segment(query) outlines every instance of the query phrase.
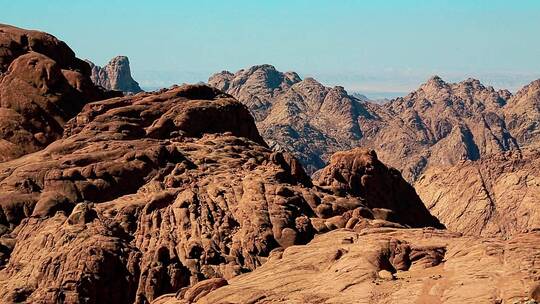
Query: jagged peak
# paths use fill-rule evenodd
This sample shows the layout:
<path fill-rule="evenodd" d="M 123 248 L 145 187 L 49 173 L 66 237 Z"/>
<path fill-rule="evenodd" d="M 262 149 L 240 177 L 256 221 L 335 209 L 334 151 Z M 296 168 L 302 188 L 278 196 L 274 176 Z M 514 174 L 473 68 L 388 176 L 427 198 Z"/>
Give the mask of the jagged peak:
<path fill-rule="evenodd" d="M 218 73 L 215 74 L 229 75 L 231 76 L 235 75 L 231 72 L 227 70 L 224 70 Z"/>
<path fill-rule="evenodd" d="M 92 67 L 96 67 L 100 68 L 104 67 L 109 66 L 120 64 L 127 64 L 129 67 L 130 61 L 129 63 L 129 59 L 127 56 L 119 55 L 110 59 L 108 63 L 106 65 L 102 66 L 96 64 L 90 60 L 88 59 L 84 59 L 84 61 L 88 63 Z"/>
<path fill-rule="evenodd" d="M 302 81 L 295 84 L 295 85 L 299 86 L 316 87 L 322 87 L 327 88 L 313 77 L 307 77 L 302 80 Z"/>
<path fill-rule="evenodd" d="M 446 84 L 446 83 L 440 76 L 436 75 L 432 75 L 427 81 L 427 83 L 433 83 L 442 84 Z"/>
<path fill-rule="evenodd" d="M 306 82 L 312 82 L 319 83 L 315 78 L 311 77 L 307 77 L 303 80 Z"/>
<path fill-rule="evenodd" d="M 129 64 L 129 58 L 127 56 L 120 55 L 113 57 L 109 62 L 109 64 L 114 63 L 124 63 Z"/>
<path fill-rule="evenodd" d="M 540 79 L 538 79 L 531 82 L 520 89 L 515 93 L 514 98 L 518 99 L 526 95 L 535 95 L 533 94 L 540 96 Z"/>
<path fill-rule="evenodd" d="M 92 70 L 92 81 L 96 84 L 101 86 L 107 89 L 120 91 L 128 93 L 137 93 L 142 91 L 137 81 L 132 78 L 130 64 L 128 56 L 119 55 L 114 57 L 103 67 L 96 65 L 89 60 L 85 60 L 90 66 Z"/>
<path fill-rule="evenodd" d="M 349 96 L 348 93 L 343 86 L 334 86 L 331 90 L 335 91 L 336 92 L 340 95 L 345 96 Z"/>
<path fill-rule="evenodd" d="M 420 86 L 420 89 L 425 90 L 436 88 L 437 89 L 443 88 L 449 85 L 445 82 L 442 78 L 437 75 L 432 75 L 425 83 Z"/>
<path fill-rule="evenodd" d="M 471 87 L 477 89 L 485 89 L 486 87 L 477 79 L 469 77 L 469 78 L 460 82 L 455 85 L 460 86 L 464 86 Z M 492 88 L 491 88 L 492 90 L 494 89 Z"/>
<path fill-rule="evenodd" d="M 217 77 L 225 77 L 226 79 L 230 79 L 234 77 L 235 74 L 227 70 L 221 70 L 223 71 L 212 74 L 209 78 L 209 81 Z"/>
<path fill-rule="evenodd" d="M 272 65 L 268 64 L 262 64 L 260 65 L 255 65 L 251 67 L 246 71 L 250 74 L 251 74 L 258 70 L 269 71 L 274 72 L 278 72 L 276 68 Z"/>

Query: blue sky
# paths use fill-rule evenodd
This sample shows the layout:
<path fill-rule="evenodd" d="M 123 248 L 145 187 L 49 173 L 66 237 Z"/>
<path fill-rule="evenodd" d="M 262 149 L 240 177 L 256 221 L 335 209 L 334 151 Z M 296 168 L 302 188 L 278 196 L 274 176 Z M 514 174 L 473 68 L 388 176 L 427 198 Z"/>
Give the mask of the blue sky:
<path fill-rule="evenodd" d="M 52 1 L 0 0 L 0 22 L 49 32 L 67 42 L 81 58 L 87 58 L 102 66 L 114 55 L 127 55 L 130 59 L 134 76 L 144 86 L 167 86 L 174 83 L 205 81 L 211 73 L 223 70 L 233 71 L 256 64 L 269 63 L 281 70 L 294 70 L 305 76 L 312 76 L 329 85 L 341 84 L 350 90 L 359 90 L 375 96 L 379 92 L 406 92 L 416 87 L 431 75 L 437 74 L 448 80 L 456 81 L 469 77 L 479 78 L 487 84 L 514 89 L 540 76 L 540 0 L 503 1 L 497 0 L 410 1 L 298 0 L 242 0 L 144 1 L 96 0 L 90 1 L 58 0 Z"/>

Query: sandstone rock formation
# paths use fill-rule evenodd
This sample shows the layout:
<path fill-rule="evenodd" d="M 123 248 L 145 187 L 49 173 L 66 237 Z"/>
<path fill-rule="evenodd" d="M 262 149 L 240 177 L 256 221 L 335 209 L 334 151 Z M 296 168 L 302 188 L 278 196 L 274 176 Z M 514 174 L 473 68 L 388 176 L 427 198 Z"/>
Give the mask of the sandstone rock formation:
<path fill-rule="evenodd" d="M 490 236 L 496 235 L 506 237 L 520 232 L 524 232 L 540 228 L 540 150 L 527 150 L 522 153 L 512 152 L 496 155 L 477 161 L 465 161 L 450 167 L 435 167 L 428 169 L 415 185 L 423 201 L 432 213 L 436 216 L 451 230 L 475 235 Z"/>
<path fill-rule="evenodd" d="M 103 67 L 98 66 L 88 60 L 85 61 L 91 66 L 91 78 L 94 83 L 106 89 L 120 91 L 126 93 L 137 93 L 142 92 L 142 90 L 137 82 L 132 78 L 130 66 L 128 57 L 124 56 L 117 56 L 110 60 L 108 64 Z"/>
<path fill-rule="evenodd" d="M 432 214 L 436 216 L 451 230 L 474 235 L 495 235 L 507 237 L 516 233 L 540 227 L 540 218 L 537 211 L 540 198 L 538 163 L 538 152 L 529 148 L 539 146 L 538 129 L 540 90 L 538 81 L 533 82 L 512 96 L 506 91 L 496 91 L 472 79 L 456 84 L 448 84 L 435 76 L 418 90 L 383 107 L 380 116 L 384 118 L 384 126 L 370 139 L 362 139 L 362 144 L 377 149 L 381 159 L 391 164 L 401 164 L 404 176 L 416 181 L 415 186 L 420 196 Z"/>
<path fill-rule="evenodd" d="M 169 90 L 101 101 L 87 104 L 79 114 L 66 125 L 63 139 L 56 141 L 41 151 L 0 164 L 0 224 L 2 228 L 1 244 L 0 299 L 5 302 L 60 303 L 146 303 L 160 296 L 195 284 L 205 279 L 220 278 L 228 279 L 263 265 L 272 250 L 309 242 L 315 234 L 339 228 L 396 227 L 439 225 L 416 197 L 406 201 L 396 194 L 337 191 L 314 185 L 297 161 L 290 155 L 270 150 L 258 133 L 249 111 L 231 96 L 206 86 L 183 86 Z M 354 189 L 375 187 L 368 180 L 386 180 L 389 193 L 406 187 L 399 174 L 379 163 L 371 151 L 351 151 L 351 159 L 365 159 L 365 163 L 354 163 L 354 176 L 346 183 Z"/>
<path fill-rule="evenodd" d="M 272 252 L 267 263 L 253 272 L 232 279 L 219 287 L 206 283 L 207 288 L 189 289 L 181 293 L 163 296 L 156 304 L 176 304 L 197 303 L 201 304 L 288 303 L 454 303 L 535 303 L 540 301 L 540 287 L 537 262 L 540 257 L 540 231 L 517 235 L 508 240 L 488 239 L 461 236 L 450 232 L 427 229 L 374 228 L 360 231 L 338 230 L 318 236 L 306 246 L 291 246 L 286 249 Z M 195 301 L 187 301 L 185 294 L 199 294 Z"/>
<path fill-rule="evenodd" d="M 39 150 L 62 136 L 63 126 L 68 120 L 77 114 L 88 101 L 102 99 L 110 96 L 93 85 L 90 79 L 90 68 L 85 62 L 75 57 L 73 51 L 64 43 L 53 36 L 42 32 L 26 30 L 6 25 L 0 25 L 0 161 L 16 158 L 22 155 Z"/>
<path fill-rule="evenodd" d="M 315 184 L 326 188 L 339 195 L 347 194 L 356 197 L 362 197 L 366 199 L 367 207 L 372 208 L 376 216 L 388 221 L 402 223 L 412 227 L 430 226 L 440 228 L 445 228 L 424 208 L 410 208 L 422 204 L 422 202 L 416 193 L 414 188 L 404 180 L 398 170 L 386 166 L 377 159 L 376 151 L 357 148 L 352 150 L 335 153 L 332 157 L 329 165 L 315 174 L 314 179 Z"/>

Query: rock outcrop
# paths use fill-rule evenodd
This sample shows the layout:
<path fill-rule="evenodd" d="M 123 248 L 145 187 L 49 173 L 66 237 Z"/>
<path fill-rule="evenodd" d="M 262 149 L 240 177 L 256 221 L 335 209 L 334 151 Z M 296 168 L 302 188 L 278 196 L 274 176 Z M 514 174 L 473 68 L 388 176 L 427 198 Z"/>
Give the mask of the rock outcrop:
<path fill-rule="evenodd" d="M 73 51 L 64 43 L 53 36 L 42 32 L 26 30 L 6 25 L 0 25 L 0 161 L 12 159 L 41 149 L 62 136 L 63 126 L 67 121 L 78 113 L 87 102 L 112 96 L 94 86 L 90 79 L 90 67 L 83 61 L 75 57 Z"/>
<path fill-rule="evenodd" d="M 433 215 L 437 216 L 450 230 L 457 231 L 468 234 L 487 236 L 499 236 L 508 237 L 515 234 L 540 228 L 540 150 L 525 150 L 521 153 L 512 152 L 496 155 L 477 161 L 464 161 L 456 165 L 448 167 L 432 167 L 418 180 L 415 186 L 422 199 Z"/>
<path fill-rule="evenodd" d="M 348 151 L 338 152 L 333 155 L 328 166 L 314 174 L 314 182 L 318 185 L 326 188 L 339 195 L 347 194 L 356 197 L 362 197 L 366 199 L 367 207 L 372 208 L 376 212 L 376 216 L 389 221 L 403 223 L 411 227 L 417 227 L 428 226 L 440 228 L 445 228 L 424 208 L 417 207 L 423 205 L 414 188 L 404 180 L 399 171 L 394 168 L 388 167 L 379 161 L 375 151 L 358 148 Z M 377 205 L 371 206 L 371 201 Z"/>
<path fill-rule="evenodd" d="M 103 67 L 98 66 L 88 60 L 85 61 L 91 66 L 91 78 L 94 83 L 106 89 L 111 90 L 120 91 L 126 93 L 138 93 L 143 91 L 137 82 L 132 78 L 130 66 L 128 57 L 124 56 L 117 56 L 110 60 L 108 64 Z"/>
<path fill-rule="evenodd" d="M 0 164 L 0 224 L 2 228 L 1 244 L 0 299 L 5 302 L 52 303 L 56 302 L 121 303 L 147 303 L 161 295 L 192 286 L 205 279 L 228 279 L 258 267 L 266 261 L 272 250 L 309 242 L 315 234 L 339 228 L 397 227 L 438 225 L 419 200 L 401 200 L 399 195 L 391 196 L 332 190 L 313 184 L 296 159 L 287 154 L 270 150 L 257 131 L 254 121 L 245 106 L 228 95 L 207 86 L 184 86 L 158 92 L 105 100 L 87 104 L 65 127 L 64 137 L 38 152 Z M 355 164 L 355 174 L 365 173 L 365 179 L 403 182 L 390 170 L 372 159 L 364 164 Z M 369 151 L 352 151 L 353 158 L 367 158 Z M 394 182 L 389 182 L 387 192 L 398 190 Z M 418 218 L 418 209 L 424 210 L 425 218 Z M 408 211 L 401 216 L 391 216 L 403 210 Z"/>
<path fill-rule="evenodd" d="M 517 235 L 508 240 L 474 238 L 440 230 L 416 229 L 375 228 L 361 231 L 337 230 L 318 236 L 307 245 L 290 247 L 280 251 L 274 251 L 266 264 L 251 273 L 236 277 L 219 287 L 193 290 L 164 296 L 154 304 L 185 304 L 189 303 L 208 304 L 283 303 L 454 303 L 535 303 L 540 301 L 540 287 L 537 262 L 540 257 L 540 231 Z M 197 293 L 201 295 L 194 301 L 187 301 L 183 295 Z"/>
<path fill-rule="evenodd" d="M 540 80 L 532 82 L 514 95 L 507 91 L 484 86 L 478 80 L 470 79 L 457 83 L 448 83 L 435 75 L 417 90 L 403 97 L 382 105 L 356 99 L 349 96 L 341 87 L 327 88 L 310 78 L 304 80 L 276 71 L 273 67 L 265 65 L 239 71 L 235 74 L 224 72 L 211 77 L 208 83 L 232 94 L 248 106 L 258 119 L 257 125 L 272 148 L 287 151 L 296 156 L 311 174 L 329 162 L 331 153 L 359 146 L 376 150 L 380 160 L 400 170 L 404 178 L 417 186 L 418 192 L 432 213 L 451 229 L 468 234 L 508 236 L 517 232 L 539 226 L 535 210 L 540 199 L 540 191 L 535 185 L 538 174 L 533 156 L 524 151 L 539 146 L 540 96 Z M 339 191 L 360 191 L 347 184 L 347 177 L 332 177 L 333 163 L 326 168 L 324 185 L 336 184 Z M 258 96 L 264 96 L 264 111 L 253 105 Z M 517 161 L 506 161 L 507 156 L 522 157 Z M 352 161 L 340 165 L 350 171 Z M 375 185 L 390 184 L 379 180 Z M 319 172 L 314 174 L 314 180 L 319 179 Z M 516 184 L 508 180 L 512 175 Z M 344 176 L 356 174 L 347 171 Z"/>

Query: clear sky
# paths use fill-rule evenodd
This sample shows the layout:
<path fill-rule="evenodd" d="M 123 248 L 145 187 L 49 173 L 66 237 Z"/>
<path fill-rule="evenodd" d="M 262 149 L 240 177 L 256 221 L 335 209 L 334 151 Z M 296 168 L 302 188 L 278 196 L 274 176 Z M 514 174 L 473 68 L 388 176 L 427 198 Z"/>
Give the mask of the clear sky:
<path fill-rule="evenodd" d="M 167 86 L 174 83 L 205 81 L 210 74 L 223 70 L 235 71 L 256 64 L 269 63 L 284 71 L 293 70 L 304 76 L 312 76 L 329 85 L 341 84 L 350 90 L 359 90 L 375 96 L 379 92 L 404 92 L 415 88 L 432 74 L 437 74 L 448 80 L 456 81 L 473 76 L 491 85 L 513 89 L 540 77 L 540 0 L 451 0 L 446 1 L 410 0 L 361 1 L 357 0 L 207 0 L 176 1 L 64 0 L 33 1 L 26 0 L 0 0 L 0 22 L 49 32 L 67 42 L 81 58 L 87 58 L 102 66 L 114 55 L 127 55 L 130 59 L 134 76 L 144 87 Z"/>

